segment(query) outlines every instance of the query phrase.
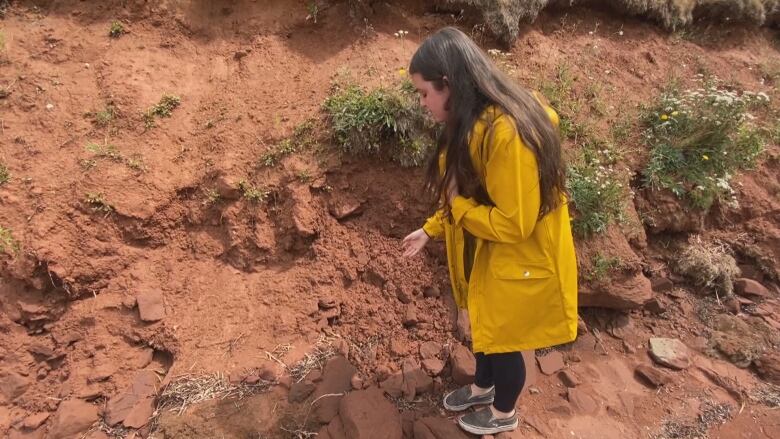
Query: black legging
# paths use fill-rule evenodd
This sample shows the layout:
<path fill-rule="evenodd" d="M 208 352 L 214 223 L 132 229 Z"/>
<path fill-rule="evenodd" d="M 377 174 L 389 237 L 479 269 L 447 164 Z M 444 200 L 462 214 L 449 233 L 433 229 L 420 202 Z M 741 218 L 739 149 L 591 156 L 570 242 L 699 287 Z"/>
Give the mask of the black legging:
<path fill-rule="evenodd" d="M 494 407 L 501 412 L 512 412 L 526 380 L 526 369 L 524 360 L 521 352 L 491 354 L 476 353 L 476 368 L 474 384 L 481 388 L 489 388 L 495 384 L 495 392 Z"/>

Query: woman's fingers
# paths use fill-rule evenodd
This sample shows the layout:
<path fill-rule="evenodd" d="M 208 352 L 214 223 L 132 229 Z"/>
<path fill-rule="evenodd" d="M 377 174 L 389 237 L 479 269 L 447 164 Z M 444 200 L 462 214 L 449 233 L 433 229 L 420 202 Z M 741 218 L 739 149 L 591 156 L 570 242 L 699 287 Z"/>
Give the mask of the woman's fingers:
<path fill-rule="evenodd" d="M 424 246 L 427 240 L 423 240 L 420 232 L 421 229 L 411 233 L 405 237 L 402 241 L 403 257 L 409 257 L 414 256 L 419 253 Z"/>
<path fill-rule="evenodd" d="M 414 256 L 420 252 L 421 248 L 422 247 L 411 245 L 407 247 L 406 248 L 403 254 L 403 257 L 410 257 Z"/>

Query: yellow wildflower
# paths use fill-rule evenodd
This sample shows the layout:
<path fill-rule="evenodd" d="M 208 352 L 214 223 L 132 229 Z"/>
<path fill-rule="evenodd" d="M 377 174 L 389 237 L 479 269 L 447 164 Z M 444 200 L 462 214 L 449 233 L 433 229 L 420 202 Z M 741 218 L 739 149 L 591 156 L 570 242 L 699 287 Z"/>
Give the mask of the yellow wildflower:
<path fill-rule="evenodd" d="M 706 155 L 702 155 L 702 159 L 706 161 L 707 160 L 709 160 L 709 157 Z"/>
<path fill-rule="evenodd" d="M 673 116 L 677 116 L 679 113 L 678 111 L 674 111 L 670 114 Z"/>
<path fill-rule="evenodd" d="M 398 70 L 398 74 L 402 77 L 406 77 L 407 75 L 407 70 L 404 68 L 402 68 Z"/>
<path fill-rule="evenodd" d="M 660 117 L 660 119 L 664 121 L 668 120 L 668 115 L 664 114 L 663 113 Z"/>

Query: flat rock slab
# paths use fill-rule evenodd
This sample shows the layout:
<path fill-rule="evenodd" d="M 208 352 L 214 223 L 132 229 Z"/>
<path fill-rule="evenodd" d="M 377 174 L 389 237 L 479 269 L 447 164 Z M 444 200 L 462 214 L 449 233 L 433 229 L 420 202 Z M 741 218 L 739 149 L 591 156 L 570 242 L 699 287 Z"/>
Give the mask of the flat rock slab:
<path fill-rule="evenodd" d="M 123 393 L 110 398 L 107 404 L 104 418 L 108 425 L 112 426 L 124 421 L 139 404 L 145 404 L 145 400 L 156 395 L 159 382 L 157 376 L 154 372 L 147 370 L 142 370 L 136 376 L 132 386 Z"/>
<path fill-rule="evenodd" d="M 543 356 L 537 356 L 536 359 L 540 369 L 544 375 L 552 375 L 563 369 L 565 366 L 562 353 L 557 351 L 553 351 Z"/>
<path fill-rule="evenodd" d="M 445 418 L 429 417 L 425 417 L 415 421 L 413 429 L 415 439 L 466 439 L 472 437 L 467 434 L 454 422 Z"/>
<path fill-rule="evenodd" d="M 476 369 L 476 359 L 470 350 L 461 344 L 457 344 L 453 349 L 451 355 L 450 360 L 452 368 L 452 377 L 455 382 L 460 385 L 464 385 L 473 383 Z"/>
<path fill-rule="evenodd" d="M 158 321 L 164 318 L 165 312 L 162 293 L 153 289 L 152 291 L 145 291 L 138 294 L 136 298 L 139 310 L 139 313 L 141 320 L 148 322 Z"/>
<path fill-rule="evenodd" d="M 374 387 L 365 390 L 355 391 L 348 394 L 341 399 L 339 409 L 339 415 L 342 421 L 346 437 L 352 439 L 399 439 L 403 437 L 401 420 L 396 406 L 385 398 L 382 391 Z"/>
<path fill-rule="evenodd" d="M 313 397 L 312 412 L 313 419 L 323 424 L 329 423 L 338 413 L 339 407 L 339 403 L 342 397 L 339 395 L 350 391 L 352 387 L 351 381 L 357 370 L 345 357 L 338 355 L 329 360 L 325 366 L 323 375 L 314 392 Z"/>
<path fill-rule="evenodd" d="M 735 280 L 734 285 L 735 290 L 738 295 L 745 296 L 763 298 L 772 298 L 773 296 L 771 292 L 762 284 L 754 280 L 746 278 L 742 278 Z"/>
<path fill-rule="evenodd" d="M 54 416 L 49 431 L 48 438 L 53 439 L 62 439 L 74 437 L 79 437 L 88 430 L 94 423 L 98 421 L 98 408 L 94 405 L 77 399 L 63 401 L 59 406 L 57 411 Z"/>
<path fill-rule="evenodd" d="M 650 350 L 650 355 L 654 361 L 661 365 L 677 370 L 681 370 L 690 367 L 691 363 L 690 353 L 686 345 L 677 339 L 663 338 L 652 338 L 649 340 Z"/>
<path fill-rule="evenodd" d="M 657 388 L 668 384 L 672 382 L 672 377 L 660 370 L 647 365 L 638 365 L 635 370 L 636 375 L 642 378 L 643 381 L 651 385 L 652 387 Z"/>

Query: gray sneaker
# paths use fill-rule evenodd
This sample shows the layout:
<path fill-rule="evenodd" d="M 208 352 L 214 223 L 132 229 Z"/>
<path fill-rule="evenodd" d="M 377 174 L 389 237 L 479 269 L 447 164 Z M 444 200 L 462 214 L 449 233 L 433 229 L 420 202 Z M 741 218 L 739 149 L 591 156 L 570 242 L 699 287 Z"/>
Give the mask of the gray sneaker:
<path fill-rule="evenodd" d="M 448 410 L 453 411 L 461 411 L 475 405 L 491 404 L 494 400 L 495 390 L 494 386 L 485 394 L 478 396 L 471 396 L 471 385 L 466 385 L 445 395 L 443 402 L 444 407 Z"/>
<path fill-rule="evenodd" d="M 491 435 L 503 432 L 512 431 L 518 427 L 518 418 L 516 412 L 511 417 L 504 419 L 495 419 L 489 407 L 462 416 L 458 419 L 458 423 L 462 429 L 470 433 L 478 435 Z"/>

